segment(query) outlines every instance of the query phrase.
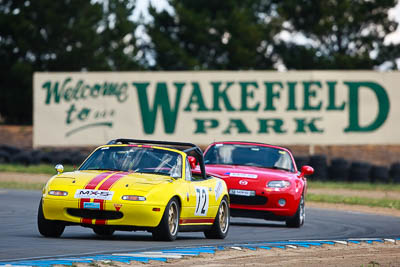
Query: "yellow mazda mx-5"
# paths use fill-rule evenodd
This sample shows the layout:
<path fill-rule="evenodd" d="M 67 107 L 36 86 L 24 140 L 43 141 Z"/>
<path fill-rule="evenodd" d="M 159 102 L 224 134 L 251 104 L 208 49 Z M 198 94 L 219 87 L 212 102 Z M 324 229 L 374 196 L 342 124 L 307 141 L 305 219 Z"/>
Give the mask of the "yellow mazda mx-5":
<path fill-rule="evenodd" d="M 199 147 L 190 143 L 155 141 L 127 139 L 116 139 L 94 150 L 78 169 L 72 172 L 63 172 L 63 165 L 57 165 L 58 174 L 52 177 L 45 186 L 38 211 L 38 229 L 43 236 L 52 237 L 60 237 L 67 225 L 78 225 L 92 228 L 95 233 L 101 235 L 112 235 L 115 230 L 132 231 L 143 230 L 151 232 L 155 240 L 175 240 L 179 231 L 203 231 L 207 238 L 224 239 L 229 231 L 229 198 L 225 182 L 218 178 L 207 175 L 204 166 L 203 153 Z M 192 171 L 196 164 L 200 165 L 200 172 Z"/>

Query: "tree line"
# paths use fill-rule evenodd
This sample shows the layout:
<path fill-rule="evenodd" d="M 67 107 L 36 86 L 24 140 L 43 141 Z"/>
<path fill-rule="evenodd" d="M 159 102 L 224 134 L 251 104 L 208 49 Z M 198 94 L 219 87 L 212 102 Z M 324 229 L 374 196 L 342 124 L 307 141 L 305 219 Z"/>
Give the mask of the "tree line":
<path fill-rule="evenodd" d="M 293 70 L 324 69 L 347 70 L 352 69 L 372 70 L 384 64 L 387 69 L 398 69 L 395 60 L 400 57 L 400 50 L 395 44 L 384 44 L 385 37 L 396 30 L 398 24 L 388 18 L 388 11 L 396 5 L 396 0 L 374 0 L 370 1 L 338 0 L 323 1 L 311 0 L 167 0 L 173 11 L 160 10 L 150 5 L 148 9 L 151 18 L 133 20 L 132 15 L 137 4 L 135 0 L 106 0 L 102 1 L 80 0 L 0 0 L 0 124 L 32 124 L 32 81 L 34 72 L 171 70 Z"/>

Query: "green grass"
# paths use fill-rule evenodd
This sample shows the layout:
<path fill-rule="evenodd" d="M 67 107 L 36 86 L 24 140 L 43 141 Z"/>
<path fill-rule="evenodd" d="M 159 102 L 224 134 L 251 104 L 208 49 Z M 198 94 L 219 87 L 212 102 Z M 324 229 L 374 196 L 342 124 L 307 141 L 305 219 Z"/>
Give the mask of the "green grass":
<path fill-rule="evenodd" d="M 399 191 L 400 193 L 400 184 L 388 184 L 372 183 L 360 182 L 356 183 L 346 182 L 328 182 L 312 181 L 308 180 L 308 188 L 313 189 L 333 189 L 331 190 L 338 189 L 360 190 L 367 191 Z"/>
<path fill-rule="evenodd" d="M 379 199 L 373 198 L 369 198 L 352 196 L 330 195 L 312 194 L 308 193 L 306 196 L 306 200 L 309 201 L 329 203 L 338 203 L 352 205 L 360 205 L 374 207 L 379 207 L 392 208 L 400 210 L 400 200 L 396 200 L 384 198 Z"/>
<path fill-rule="evenodd" d="M 0 181 L 0 188 L 7 189 L 14 189 L 33 190 L 42 190 L 42 189 L 44 185 L 43 183 L 28 183 L 14 182 L 10 182 Z"/>
<path fill-rule="evenodd" d="M 44 174 L 56 174 L 55 167 L 54 165 L 48 164 L 31 165 L 27 166 L 20 164 L 0 164 L 0 172 L 19 172 L 23 173 Z M 64 165 L 64 171 L 71 171 L 75 169 L 72 165 Z"/>

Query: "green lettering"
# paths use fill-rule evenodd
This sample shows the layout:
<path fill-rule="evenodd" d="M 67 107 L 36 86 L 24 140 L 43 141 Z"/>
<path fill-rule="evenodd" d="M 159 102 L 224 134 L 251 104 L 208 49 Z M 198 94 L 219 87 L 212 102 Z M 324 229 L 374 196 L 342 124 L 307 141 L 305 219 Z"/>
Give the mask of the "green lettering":
<path fill-rule="evenodd" d="M 254 90 L 259 88 L 257 82 L 253 81 L 255 82 L 239 82 L 239 83 L 241 87 L 241 106 L 240 110 L 243 111 L 257 111 L 260 105 L 260 103 L 258 102 L 252 107 L 248 107 L 247 102 L 248 98 L 250 98 L 254 99 Z M 249 86 L 253 86 L 254 88 L 253 90 L 249 91 Z"/>
<path fill-rule="evenodd" d="M 219 105 L 219 101 L 221 97 L 225 105 L 227 111 L 235 111 L 235 110 L 231 104 L 227 95 L 227 90 L 235 83 L 233 82 L 226 82 L 226 86 L 221 92 L 219 89 L 221 82 L 212 82 L 213 90 L 213 111 L 221 111 L 221 109 Z"/>
<path fill-rule="evenodd" d="M 297 109 L 295 100 L 296 100 L 295 88 L 297 83 L 298 82 L 287 82 L 288 88 L 288 106 L 286 110 L 289 111 L 296 111 Z"/>
<path fill-rule="evenodd" d="M 227 127 L 223 132 L 223 134 L 231 134 L 231 130 L 232 128 L 236 128 L 237 129 L 237 133 L 242 134 L 249 134 L 251 133 L 247 128 L 241 119 L 230 119 L 229 124 Z"/>
<path fill-rule="evenodd" d="M 284 123 L 285 122 L 281 119 L 258 119 L 259 125 L 259 129 L 258 133 L 270 133 L 269 129 L 271 129 L 276 133 L 280 134 L 288 132 L 286 130 L 282 128 Z"/>
<path fill-rule="evenodd" d="M 310 133 L 322 133 L 324 132 L 323 129 L 319 129 L 315 124 L 315 122 L 323 119 L 320 117 L 316 117 L 318 118 L 312 118 L 311 121 L 307 121 L 307 119 L 306 118 L 294 119 L 297 125 L 297 127 L 295 133 L 307 133 L 306 128 L 308 128 Z"/>
<path fill-rule="evenodd" d="M 328 81 L 327 83 L 328 87 L 328 91 L 329 93 L 327 110 L 344 110 L 345 106 L 345 102 L 341 102 L 343 103 L 339 106 L 337 106 L 335 102 L 336 98 L 336 92 L 335 94 L 336 88 L 335 90 L 337 82 L 332 81 Z"/>
<path fill-rule="evenodd" d="M 192 82 L 192 87 L 193 89 L 191 94 L 189 98 L 189 101 L 187 105 L 184 109 L 184 111 L 192 111 L 191 105 L 193 104 L 197 105 L 197 111 L 208 111 L 207 107 L 205 105 L 204 101 L 199 84 L 197 83 L 199 82 Z"/>
<path fill-rule="evenodd" d="M 280 92 L 278 91 L 274 92 L 274 86 L 277 85 L 280 87 L 277 89 L 281 91 L 283 89 L 283 85 L 282 82 L 264 82 L 264 83 L 266 87 L 266 105 L 264 109 L 265 111 L 269 110 L 271 111 L 275 111 L 276 109 L 273 102 L 274 102 L 274 98 L 280 99 Z"/>
<path fill-rule="evenodd" d="M 214 119 L 195 119 L 196 126 L 196 130 L 193 132 L 196 134 L 206 134 L 208 129 L 214 129 L 218 127 L 219 125 L 219 124 L 218 120 Z"/>
<path fill-rule="evenodd" d="M 320 102 L 316 105 L 312 106 L 310 102 L 311 98 L 315 98 L 317 94 L 317 91 L 310 86 L 315 85 L 318 87 L 315 89 L 321 89 L 322 86 L 321 83 L 322 82 L 316 81 L 305 82 L 307 81 L 303 82 L 304 90 L 304 103 L 303 110 L 319 110 L 321 109 L 322 101 L 318 101 Z"/>
<path fill-rule="evenodd" d="M 169 100 L 169 96 L 168 91 L 167 84 L 163 82 L 157 83 L 156 87 L 156 91 L 153 104 L 152 105 L 152 109 L 149 104 L 147 92 L 148 82 L 144 83 L 135 83 L 131 83 L 136 89 L 138 96 L 140 107 L 144 132 L 147 134 L 152 134 L 154 131 L 157 114 L 158 109 L 161 109 L 163 120 L 165 133 L 171 134 L 174 133 L 179 108 L 182 89 L 185 84 L 183 83 L 174 83 L 176 88 L 175 101 L 175 106 L 171 108 Z"/>
<path fill-rule="evenodd" d="M 349 107 L 349 125 L 344 130 L 344 132 L 368 132 L 373 131 L 380 127 L 386 120 L 390 109 L 390 105 L 389 98 L 384 88 L 380 85 L 374 82 L 343 82 L 348 86 L 349 90 L 349 99 L 348 103 Z M 378 102 L 378 113 L 374 119 L 369 125 L 361 126 L 359 119 L 359 92 L 361 88 L 370 89 L 374 92 Z"/>

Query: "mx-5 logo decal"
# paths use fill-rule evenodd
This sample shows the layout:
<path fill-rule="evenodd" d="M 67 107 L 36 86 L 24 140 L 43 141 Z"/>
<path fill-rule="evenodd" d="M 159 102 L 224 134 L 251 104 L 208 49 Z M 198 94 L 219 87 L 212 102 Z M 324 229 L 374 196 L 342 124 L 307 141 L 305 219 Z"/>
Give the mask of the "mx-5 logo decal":
<path fill-rule="evenodd" d="M 96 199 L 107 200 L 112 200 L 113 195 L 114 193 L 113 191 L 99 190 L 82 189 L 78 189 L 75 194 L 75 198 L 81 199 L 82 198 Z"/>

